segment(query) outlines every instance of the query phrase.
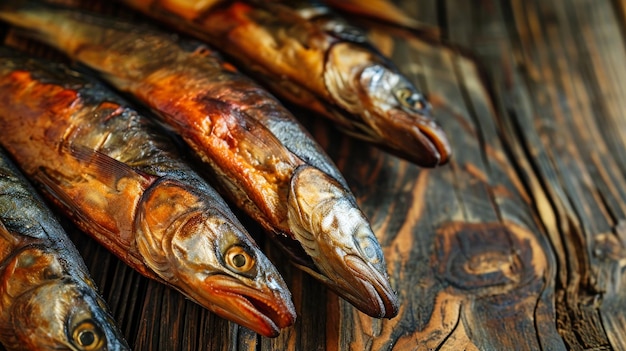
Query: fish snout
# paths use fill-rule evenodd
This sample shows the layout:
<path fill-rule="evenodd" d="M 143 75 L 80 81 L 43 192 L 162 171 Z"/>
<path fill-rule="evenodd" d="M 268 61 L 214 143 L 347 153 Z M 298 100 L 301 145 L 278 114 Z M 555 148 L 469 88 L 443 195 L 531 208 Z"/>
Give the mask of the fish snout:
<path fill-rule="evenodd" d="M 392 318 L 398 314 L 398 302 L 396 294 L 392 289 L 386 275 L 358 256 L 349 254 L 344 257 L 344 261 L 351 274 L 348 279 L 347 284 L 350 288 L 351 292 L 344 297 L 360 310 L 373 317 L 380 318 Z"/>
<path fill-rule="evenodd" d="M 423 167 L 435 167 L 447 163 L 451 155 L 451 148 L 449 142 L 445 133 L 436 121 L 429 117 L 424 115 L 416 116 L 408 113 L 402 109 L 394 109 L 388 112 L 390 117 L 384 124 L 379 126 L 390 142 L 386 146 L 407 159 Z"/>

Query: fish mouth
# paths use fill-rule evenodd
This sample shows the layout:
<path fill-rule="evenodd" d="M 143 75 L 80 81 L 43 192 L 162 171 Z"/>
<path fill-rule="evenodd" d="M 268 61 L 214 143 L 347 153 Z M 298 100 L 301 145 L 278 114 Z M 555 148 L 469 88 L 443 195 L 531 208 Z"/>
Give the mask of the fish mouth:
<path fill-rule="evenodd" d="M 448 162 L 451 154 L 451 149 L 446 135 L 442 128 L 432 119 L 426 115 L 419 115 L 417 116 L 413 113 L 409 114 L 402 109 L 395 109 L 389 112 L 390 118 L 385 120 L 381 126 L 386 134 L 385 140 L 389 142 L 388 147 L 393 148 L 395 153 L 423 167 L 434 167 L 442 165 Z"/>
<path fill-rule="evenodd" d="M 223 317 L 239 324 L 267 337 L 277 337 L 281 329 L 291 326 L 295 322 L 296 316 L 295 310 L 288 292 L 282 292 L 269 289 L 260 290 L 244 286 L 236 279 L 223 275 L 213 275 L 206 278 L 205 283 L 209 289 L 214 307 L 212 311 Z"/>
<path fill-rule="evenodd" d="M 310 275 L 319 280 L 339 296 L 347 301 L 360 311 L 374 318 L 386 318 L 390 319 L 396 316 L 398 312 L 398 301 L 395 293 L 386 282 L 385 278 L 377 271 L 369 267 L 359 259 L 354 257 L 346 259 L 346 263 L 349 268 L 349 273 L 341 276 L 342 281 L 332 280 L 322 273 L 316 268 L 296 264 L 296 266 Z"/>
<path fill-rule="evenodd" d="M 445 133 L 434 121 L 430 121 L 427 123 L 422 123 L 418 124 L 418 128 L 422 135 L 426 137 L 430 143 L 431 146 L 437 151 L 438 155 L 438 161 L 435 165 L 442 165 L 447 163 L 450 157 L 451 153 L 451 149 Z"/>
<path fill-rule="evenodd" d="M 359 257 L 355 255 L 347 255 L 343 258 L 352 275 L 348 280 L 350 293 L 346 294 L 345 298 L 363 312 L 373 317 L 380 318 L 392 318 L 396 316 L 398 312 L 398 302 L 396 294 L 391 288 L 386 277 L 376 269 Z"/>

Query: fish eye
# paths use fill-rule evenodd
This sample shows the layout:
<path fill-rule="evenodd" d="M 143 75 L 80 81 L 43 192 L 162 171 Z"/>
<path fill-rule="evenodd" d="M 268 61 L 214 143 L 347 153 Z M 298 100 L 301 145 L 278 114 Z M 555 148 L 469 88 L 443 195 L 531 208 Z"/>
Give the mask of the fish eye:
<path fill-rule="evenodd" d="M 81 350 L 90 351 L 98 349 L 102 347 L 104 342 L 104 338 L 102 337 L 102 333 L 98 327 L 91 321 L 83 321 L 75 327 L 72 333 L 72 337 L 75 345 Z"/>
<path fill-rule="evenodd" d="M 415 110 L 422 110 L 427 107 L 425 101 L 421 95 L 412 89 L 408 87 L 398 88 L 394 91 L 396 99 L 405 107 Z"/>
<path fill-rule="evenodd" d="M 381 252 L 379 246 L 380 246 L 376 240 L 371 237 L 367 236 L 358 240 L 359 246 L 365 257 L 370 263 L 375 264 L 379 264 L 383 261 Z"/>
<path fill-rule="evenodd" d="M 241 273 L 249 271 L 255 264 L 254 258 L 241 246 L 236 245 L 229 248 L 226 253 L 225 258 L 226 263 L 234 270 Z"/>

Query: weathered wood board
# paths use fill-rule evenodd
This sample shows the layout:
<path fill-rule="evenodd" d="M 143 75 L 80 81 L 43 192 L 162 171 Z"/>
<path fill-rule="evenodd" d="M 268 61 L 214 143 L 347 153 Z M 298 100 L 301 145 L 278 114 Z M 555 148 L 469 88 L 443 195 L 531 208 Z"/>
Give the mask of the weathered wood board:
<path fill-rule="evenodd" d="M 481 17 L 482 28 L 466 23 L 476 29 L 460 44 L 479 43 L 482 47 L 475 51 L 483 66 L 492 68 L 489 73 L 503 117 L 497 121 L 509 145 L 513 159 L 518 161 L 518 174 L 527 180 L 532 198 L 557 260 L 555 284 L 556 323 L 568 349 L 625 349 L 623 276 L 625 199 L 626 91 L 623 86 L 625 57 L 623 16 L 619 14 L 619 2 L 601 1 L 542 2 L 538 1 L 514 1 L 500 7 L 498 2 L 493 3 L 492 11 Z M 486 40 L 498 37 L 497 32 L 506 33 L 507 40 Z M 453 42 L 456 33 L 450 32 L 450 38 Z"/>
<path fill-rule="evenodd" d="M 131 345 L 137 350 L 581 350 L 626 349 L 626 295 L 624 269 L 626 262 L 626 4 L 618 0 L 521 1 L 409 0 L 397 2 L 411 15 L 423 22 L 439 26 L 442 43 L 417 37 L 407 31 L 366 22 L 373 41 L 398 64 L 399 68 L 429 95 L 442 126 L 449 135 L 454 154 L 450 164 L 436 169 L 421 169 L 364 143 L 340 135 L 329 123 L 306 116 L 304 121 L 343 171 L 383 245 L 393 285 L 401 299 L 400 315 L 390 320 L 376 320 L 362 314 L 307 275 L 288 265 L 284 256 L 259 234 L 258 238 L 282 272 L 292 292 L 299 320 L 276 339 L 267 339 L 205 311 L 175 291 L 141 277 L 83 235 L 73 230 L 73 237 Z M 253 233 L 259 229 L 244 219 Z"/>

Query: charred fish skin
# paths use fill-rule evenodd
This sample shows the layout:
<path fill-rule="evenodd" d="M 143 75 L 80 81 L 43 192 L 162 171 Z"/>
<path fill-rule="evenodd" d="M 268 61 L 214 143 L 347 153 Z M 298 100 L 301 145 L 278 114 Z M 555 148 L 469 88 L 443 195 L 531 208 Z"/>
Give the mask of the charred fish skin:
<path fill-rule="evenodd" d="M 1 255 L 0 276 L 0 341 L 7 350 L 24 350 L 28 349 L 47 350 L 63 348 L 81 350 L 130 350 L 101 296 L 99 295 L 79 254 L 61 226 L 33 188 L 0 148 L 0 251 Z"/>
<path fill-rule="evenodd" d="M 280 121 L 294 118 L 271 95 L 219 59 L 217 55 L 204 45 L 190 44 L 149 28 L 59 8 L 30 4 L 28 6 L 10 5 L 0 12 L 0 18 L 16 26 L 27 29 L 27 33 L 53 46 L 98 72 L 117 88 L 127 92 L 149 107 L 167 124 L 208 164 L 227 196 L 259 223 L 285 248 L 293 261 L 370 316 L 391 318 L 397 314 L 397 299 L 391 288 L 384 266 L 368 262 L 382 255 L 364 256 L 361 243 L 380 253 L 381 249 L 366 218 L 358 208 L 355 200 L 338 171 L 322 157 L 312 156 L 296 148 L 306 148 L 306 142 L 288 149 L 270 129 L 280 129 Z M 350 212 L 363 230 L 353 231 L 357 226 L 334 226 L 318 222 L 341 217 L 345 203 L 353 207 Z M 331 249 L 342 253 L 338 255 L 325 256 L 322 250 L 329 237 L 343 244 Z M 325 197 L 315 196 L 316 188 L 334 189 Z M 344 257 L 359 258 L 363 263 L 356 265 Z M 323 208 L 326 213 L 305 213 Z M 300 175 L 307 175 L 308 182 L 299 181 Z M 325 202 L 320 208 L 312 200 Z M 307 163 L 307 159 L 318 164 L 319 168 Z M 320 264 L 321 257 L 329 257 L 328 261 Z M 333 169 L 328 174 L 323 169 Z"/>
<path fill-rule="evenodd" d="M 405 12 L 407 12 L 390 0 L 325 0 L 324 3 L 333 8 L 341 12 L 346 13 L 346 16 L 353 15 L 368 19 L 380 21 L 413 31 L 429 37 L 436 38 L 440 37 L 439 28 L 435 26 L 420 22 Z"/>
<path fill-rule="evenodd" d="M 33 59 L 27 59 L 4 48 L 0 53 L 0 125 L 3 134 L 1 142 L 29 176 L 73 219 L 74 223 L 143 275 L 170 285 L 201 305 L 221 316 L 269 337 L 276 337 L 281 329 L 295 322 L 295 311 L 288 288 L 277 270 L 261 251 L 218 194 L 182 161 L 171 142 L 153 123 L 130 108 L 123 101 L 99 84 L 72 70 Z"/>
<path fill-rule="evenodd" d="M 391 62 L 370 44 L 361 30 L 348 24 L 320 2 L 296 1 L 270 1 L 256 0 L 194 2 L 175 0 L 122 0 L 127 4 L 220 48 L 278 95 L 296 104 L 315 111 L 333 120 L 345 133 L 367 141 L 424 167 L 433 167 L 445 164 L 450 156 L 451 150 L 445 133 L 432 116 L 430 105 L 423 94 L 397 70 Z"/>

